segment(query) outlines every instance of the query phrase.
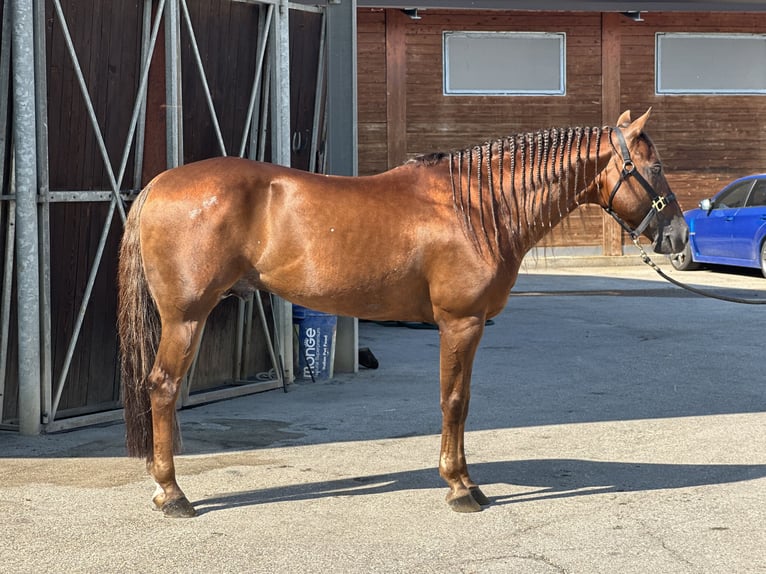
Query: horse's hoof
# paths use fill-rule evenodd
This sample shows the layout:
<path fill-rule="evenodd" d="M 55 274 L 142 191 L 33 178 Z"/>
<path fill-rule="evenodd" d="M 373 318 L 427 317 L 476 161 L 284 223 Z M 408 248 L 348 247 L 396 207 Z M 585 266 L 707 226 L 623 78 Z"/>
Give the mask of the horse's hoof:
<path fill-rule="evenodd" d="M 474 486 L 469 489 L 469 491 L 473 499 L 481 506 L 487 506 L 491 504 L 490 499 L 482 492 L 478 486 Z"/>
<path fill-rule="evenodd" d="M 453 498 L 448 497 L 447 501 L 450 507 L 453 511 L 463 513 L 478 512 L 482 510 L 481 506 L 475 499 L 471 493 L 469 493 Z"/>
<path fill-rule="evenodd" d="M 195 517 L 197 513 L 189 501 L 184 497 L 181 498 L 170 500 L 164 503 L 161 508 L 165 517 L 176 518 L 188 518 Z"/>

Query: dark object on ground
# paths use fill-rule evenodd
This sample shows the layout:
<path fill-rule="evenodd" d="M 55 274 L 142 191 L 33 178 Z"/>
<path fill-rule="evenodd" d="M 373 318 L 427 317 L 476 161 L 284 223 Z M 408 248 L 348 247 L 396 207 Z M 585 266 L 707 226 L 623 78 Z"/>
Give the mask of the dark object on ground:
<path fill-rule="evenodd" d="M 359 348 L 358 355 L 359 365 L 366 368 L 373 369 L 378 369 L 379 363 L 377 359 L 369 348 L 365 347 L 363 348 Z"/>

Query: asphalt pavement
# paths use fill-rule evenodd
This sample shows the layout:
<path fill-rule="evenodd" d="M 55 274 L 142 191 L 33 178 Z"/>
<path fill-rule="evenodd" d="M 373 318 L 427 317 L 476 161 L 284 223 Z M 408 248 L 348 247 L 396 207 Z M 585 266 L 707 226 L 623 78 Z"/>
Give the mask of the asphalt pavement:
<path fill-rule="evenodd" d="M 360 323 L 360 344 L 371 348 L 381 367 L 323 382 L 293 384 L 287 394 L 276 390 L 181 411 L 186 453 L 176 459 L 180 484 L 199 512 L 197 519 L 173 520 L 149 509 L 154 486 L 139 460 L 124 458 L 124 426 L 117 424 L 37 437 L 0 432 L 0 572 L 327 573 L 762 573 L 766 571 L 766 394 L 763 373 L 763 327 L 766 308 L 699 298 L 667 283 L 644 265 L 614 265 L 614 259 L 563 258 L 529 259 L 505 310 L 487 329 L 475 363 L 466 448 L 472 475 L 493 503 L 482 512 L 467 515 L 451 512 L 443 500 L 447 490 L 437 472 L 440 421 L 437 374 L 438 333 L 433 330 Z M 766 281 L 758 271 L 719 270 L 681 273 L 662 267 L 674 277 L 730 295 L 766 298 Z"/>

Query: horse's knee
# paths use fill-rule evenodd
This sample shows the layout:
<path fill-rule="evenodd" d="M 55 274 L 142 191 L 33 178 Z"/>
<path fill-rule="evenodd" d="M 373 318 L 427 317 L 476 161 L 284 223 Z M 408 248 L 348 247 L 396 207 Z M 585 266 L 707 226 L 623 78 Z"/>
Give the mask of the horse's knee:
<path fill-rule="evenodd" d="M 153 407 L 160 409 L 170 406 L 174 407 L 180 387 L 181 378 L 172 376 L 165 371 L 162 367 L 155 366 L 152 370 L 148 378 L 148 388 Z"/>
<path fill-rule="evenodd" d="M 465 393 L 452 392 L 442 399 L 440 404 L 444 422 L 449 423 L 461 422 L 465 417 L 467 411 L 466 407 L 469 399 Z"/>

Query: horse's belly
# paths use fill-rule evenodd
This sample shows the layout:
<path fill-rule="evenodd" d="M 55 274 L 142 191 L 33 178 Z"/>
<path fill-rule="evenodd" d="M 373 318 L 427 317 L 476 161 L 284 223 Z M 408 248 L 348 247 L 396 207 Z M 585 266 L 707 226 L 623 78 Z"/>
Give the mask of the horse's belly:
<path fill-rule="evenodd" d="M 396 277 L 382 273 L 371 272 L 366 275 L 359 274 L 357 269 L 346 268 L 343 272 L 326 273 L 322 272 L 299 274 L 287 273 L 283 276 L 261 275 L 261 282 L 264 288 L 294 303 L 316 310 L 340 315 L 379 320 L 402 320 L 423 321 L 432 319 L 432 309 L 426 280 L 414 274 Z"/>

